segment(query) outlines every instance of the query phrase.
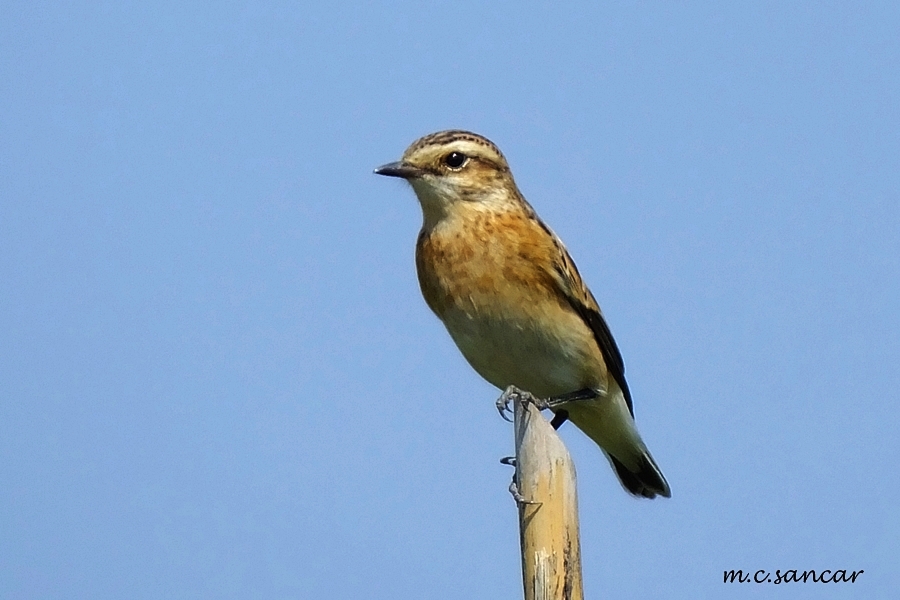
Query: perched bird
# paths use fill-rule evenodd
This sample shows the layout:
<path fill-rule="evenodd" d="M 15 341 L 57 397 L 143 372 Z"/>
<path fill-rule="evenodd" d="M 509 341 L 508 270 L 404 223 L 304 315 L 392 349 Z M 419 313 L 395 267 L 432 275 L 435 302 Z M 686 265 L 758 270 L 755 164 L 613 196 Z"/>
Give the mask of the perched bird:
<path fill-rule="evenodd" d="M 640 497 L 670 496 L 670 488 L 636 429 L 631 396 L 624 375 L 624 362 L 597 303 L 559 238 L 544 224 L 518 190 L 504 155 L 491 141 L 473 132 L 450 130 L 430 134 L 412 143 L 399 161 L 380 166 L 374 173 L 408 180 L 422 207 L 423 223 L 416 245 L 416 265 L 421 291 L 429 307 L 439 317 L 469 364 L 485 379 L 502 390 L 512 385 L 552 402 L 554 427 L 569 419 L 601 447 L 627 492 Z"/>

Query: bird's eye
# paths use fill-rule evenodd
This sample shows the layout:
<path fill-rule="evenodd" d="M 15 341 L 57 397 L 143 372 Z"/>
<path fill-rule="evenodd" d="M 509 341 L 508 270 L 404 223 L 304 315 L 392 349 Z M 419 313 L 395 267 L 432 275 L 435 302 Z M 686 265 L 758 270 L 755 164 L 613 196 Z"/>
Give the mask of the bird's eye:
<path fill-rule="evenodd" d="M 459 152 L 450 152 L 444 159 L 445 164 L 452 169 L 458 169 L 462 167 L 467 160 L 467 156 Z"/>

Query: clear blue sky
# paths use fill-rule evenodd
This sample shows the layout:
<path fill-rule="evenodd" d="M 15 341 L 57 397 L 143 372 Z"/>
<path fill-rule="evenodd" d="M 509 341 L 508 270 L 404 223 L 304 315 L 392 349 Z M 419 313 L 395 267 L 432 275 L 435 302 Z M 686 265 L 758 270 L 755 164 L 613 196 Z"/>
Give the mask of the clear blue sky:
<path fill-rule="evenodd" d="M 419 295 L 412 258 L 421 213 L 407 185 L 371 174 L 420 135 L 452 126 L 481 132 L 502 147 L 525 195 L 565 242 L 597 297 L 623 352 L 641 431 L 673 487 L 672 500 L 638 501 L 623 493 L 599 451 L 571 426 L 562 433 L 578 465 L 585 586 L 588 597 L 885 598 L 900 588 L 898 391 L 900 380 L 900 13 L 896 3 L 692 3 L 660 8 L 652 4 L 402 3 L 17 3 L 0 11 L 0 598 L 35 598 L 521 598 L 516 511 L 506 489 L 511 473 L 497 459 L 512 452 L 512 431 L 493 409 L 497 393 L 468 367 Z M 865 569 L 855 585 L 723 585 L 722 570 Z"/>

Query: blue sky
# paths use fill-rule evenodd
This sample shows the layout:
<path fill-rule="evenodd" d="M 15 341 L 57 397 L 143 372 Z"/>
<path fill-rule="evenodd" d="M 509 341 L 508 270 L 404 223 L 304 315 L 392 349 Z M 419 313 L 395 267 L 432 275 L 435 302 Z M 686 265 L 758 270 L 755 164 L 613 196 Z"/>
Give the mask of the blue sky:
<path fill-rule="evenodd" d="M 421 135 L 451 126 L 481 132 L 502 147 L 527 198 L 565 242 L 602 306 L 625 359 L 640 429 L 672 486 L 672 500 L 638 501 L 622 492 L 600 452 L 573 427 L 562 431 L 578 467 L 585 588 L 587 597 L 875 598 L 900 589 L 897 407 L 900 354 L 900 10 L 892 3 L 611 4 L 473 3 L 155 3 L 5 3 L 0 11 L 0 587 L 2 598 L 520 598 L 521 591 L 515 506 L 506 491 L 511 472 L 497 460 L 512 452 L 512 430 L 493 409 L 497 392 L 470 370 L 419 295 L 412 258 L 421 213 L 407 185 L 371 174 Z M 856 584 L 723 585 L 723 569 L 865 569 Z"/>

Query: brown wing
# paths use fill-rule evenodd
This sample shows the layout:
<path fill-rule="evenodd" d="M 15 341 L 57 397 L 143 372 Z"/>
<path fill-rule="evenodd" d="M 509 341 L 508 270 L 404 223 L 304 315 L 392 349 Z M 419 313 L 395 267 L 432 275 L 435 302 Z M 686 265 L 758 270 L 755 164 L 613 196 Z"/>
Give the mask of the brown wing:
<path fill-rule="evenodd" d="M 600 349 L 608 370 L 622 391 L 632 417 L 634 416 L 632 399 L 624 374 L 624 362 L 610 330 L 603 317 L 597 302 L 583 281 L 574 262 L 559 238 L 540 221 L 541 225 L 551 237 L 558 250 L 556 254 L 558 258 L 554 263 L 555 279 L 570 305 L 589 327 Z"/>

